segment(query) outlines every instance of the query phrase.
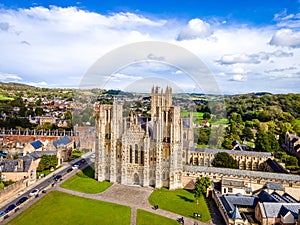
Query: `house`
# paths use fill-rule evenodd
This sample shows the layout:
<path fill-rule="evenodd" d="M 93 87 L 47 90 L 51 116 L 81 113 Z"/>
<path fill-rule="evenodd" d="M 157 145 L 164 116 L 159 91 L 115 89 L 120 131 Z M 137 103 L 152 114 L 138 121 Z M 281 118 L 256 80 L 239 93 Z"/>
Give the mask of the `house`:
<path fill-rule="evenodd" d="M 247 186 L 244 181 L 233 180 L 223 179 L 222 178 L 221 185 L 221 194 L 239 194 L 246 195 L 246 194 L 250 195 L 252 192 L 252 190 L 248 183 Z"/>
<path fill-rule="evenodd" d="M 299 224 L 298 222 L 299 218 L 300 202 L 287 193 L 283 193 L 282 195 L 275 191 L 271 193 L 269 193 L 263 189 L 258 195 L 259 201 L 255 209 L 255 217 L 260 223 L 262 225 L 280 224 L 284 225 Z"/>
<path fill-rule="evenodd" d="M 71 157 L 73 149 L 74 149 L 74 141 L 68 136 L 64 136 L 60 138 L 54 141 L 53 140 L 53 145 L 55 149 L 57 152 L 57 156 L 59 160 L 59 165 L 64 161 L 66 161 Z"/>
<path fill-rule="evenodd" d="M 227 194 L 223 195 L 216 193 L 218 192 L 213 192 L 213 198 L 216 203 L 223 218 L 226 224 L 227 225 L 243 225 L 254 224 L 255 220 L 255 206 L 257 205 L 258 201 L 258 197 L 254 195 L 255 196 L 246 196 L 239 194 Z"/>
<path fill-rule="evenodd" d="M 28 153 L 30 153 L 36 151 L 43 151 L 44 149 L 44 145 L 40 140 L 36 140 L 34 141 L 33 141 L 25 145 L 23 150 L 23 154 L 26 155 Z"/>
<path fill-rule="evenodd" d="M 3 160 L 0 162 L 0 166 L 1 178 L 3 181 L 7 181 L 11 180 L 15 182 L 19 181 L 25 178 L 28 178 L 28 185 L 35 182 L 36 180 L 36 170 L 38 166 L 40 159 L 41 158 L 32 158 L 32 157 L 28 155 L 19 159 L 11 160 Z"/>
<path fill-rule="evenodd" d="M 298 137 L 298 136 L 294 134 L 290 134 L 288 131 L 285 136 L 285 143 L 287 151 L 291 153 L 292 154 L 296 154 L 296 156 L 299 150 L 300 152 L 300 137 Z"/>

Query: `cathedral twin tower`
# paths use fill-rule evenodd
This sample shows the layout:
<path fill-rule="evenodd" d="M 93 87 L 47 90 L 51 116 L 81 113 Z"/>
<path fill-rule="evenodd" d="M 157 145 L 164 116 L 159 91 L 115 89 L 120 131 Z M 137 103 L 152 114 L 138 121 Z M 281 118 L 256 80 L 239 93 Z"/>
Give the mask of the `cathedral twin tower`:
<path fill-rule="evenodd" d="M 123 117 L 123 105 L 114 100 L 113 105 L 105 104 L 101 104 L 95 107 L 96 119 L 96 133 L 97 137 L 95 169 L 95 178 L 99 181 L 107 180 L 127 185 L 152 186 L 156 188 L 166 187 L 170 189 L 182 188 L 182 173 L 184 157 L 183 144 L 183 129 L 180 114 L 180 107 L 172 105 L 172 89 L 168 86 L 164 92 L 157 87 L 153 87 L 151 95 L 151 120 L 145 119 L 132 114 L 128 117 Z"/>

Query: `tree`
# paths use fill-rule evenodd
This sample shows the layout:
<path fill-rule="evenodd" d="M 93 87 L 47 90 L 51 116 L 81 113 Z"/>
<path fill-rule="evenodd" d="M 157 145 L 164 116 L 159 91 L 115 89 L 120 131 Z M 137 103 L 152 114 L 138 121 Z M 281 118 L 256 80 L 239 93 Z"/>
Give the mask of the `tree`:
<path fill-rule="evenodd" d="M 69 110 L 67 111 L 66 112 L 64 116 L 64 119 L 67 120 L 72 120 L 72 114 Z"/>
<path fill-rule="evenodd" d="M 250 127 L 245 127 L 243 131 L 243 135 L 242 135 L 245 140 L 250 141 L 254 138 L 254 135 Z"/>
<path fill-rule="evenodd" d="M 207 177 L 202 177 L 201 179 L 198 177 L 197 177 L 195 185 L 194 194 L 195 199 L 196 199 L 198 205 L 198 201 L 200 197 L 206 194 L 207 190 L 207 189 L 211 184 L 211 182 L 209 178 Z"/>
<path fill-rule="evenodd" d="M 41 108 L 36 108 L 35 111 L 35 115 L 38 116 L 42 116 L 43 114 L 43 109 Z"/>
<path fill-rule="evenodd" d="M 40 162 L 39 163 L 37 170 L 40 172 L 46 169 L 50 169 L 52 167 L 56 167 L 57 165 L 58 164 L 56 155 L 43 155 Z"/>
<path fill-rule="evenodd" d="M 204 120 L 209 120 L 211 118 L 211 114 L 208 112 L 204 112 L 203 117 Z"/>
<path fill-rule="evenodd" d="M 256 135 L 255 146 L 255 151 L 264 152 L 270 152 L 272 151 L 271 148 L 269 141 L 269 138 L 267 134 L 263 131 L 264 130 L 260 128 L 257 133 Z"/>
<path fill-rule="evenodd" d="M 231 156 L 226 152 L 218 152 L 212 162 L 212 166 L 216 167 L 231 168 L 237 169 L 238 167 L 238 162 Z"/>

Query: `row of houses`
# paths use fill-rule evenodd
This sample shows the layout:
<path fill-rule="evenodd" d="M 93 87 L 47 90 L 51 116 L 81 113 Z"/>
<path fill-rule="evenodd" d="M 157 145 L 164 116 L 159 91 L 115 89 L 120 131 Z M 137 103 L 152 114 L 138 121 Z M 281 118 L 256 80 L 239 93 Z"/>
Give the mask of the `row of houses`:
<path fill-rule="evenodd" d="M 265 225 L 283 225 L 300 224 L 300 216 L 299 212 L 300 208 L 300 202 L 290 194 L 286 192 L 284 186 L 280 184 L 268 182 L 261 188 L 257 190 L 252 190 L 251 186 L 247 185 L 242 181 L 230 180 L 224 179 L 220 182 L 214 183 L 213 198 L 217 205 L 226 224 L 227 225 L 252 225 L 256 224 Z"/>
<path fill-rule="evenodd" d="M 58 165 L 67 160 L 71 157 L 74 146 L 74 141 L 68 136 L 64 136 L 60 138 L 51 142 L 38 140 L 33 141 L 26 144 L 20 153 L 20 157 L 17 159 L 6 159 L 2 157 L 0 159 L 0 166 L 1 178 L 3 181 L 7 181 L 11 180 L 15 182 L 28 177 L 28 184 L 34 183 L 36 180 L 37 168 L 40 161 L 43 155 L 55 155 L 58 161 Z"/>

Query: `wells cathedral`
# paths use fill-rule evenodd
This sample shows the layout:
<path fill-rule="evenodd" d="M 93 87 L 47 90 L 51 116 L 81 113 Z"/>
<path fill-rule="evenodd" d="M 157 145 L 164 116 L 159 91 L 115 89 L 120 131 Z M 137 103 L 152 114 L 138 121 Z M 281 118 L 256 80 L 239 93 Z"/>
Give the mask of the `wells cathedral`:
<path fill-rule="evenodd" d="M 172 88 L 168 87 L 164 91 L 157 87 L 153 87 L 151 94 L 151 119 L 139 118 L 131 113 L 129 117 L 123 117 L 123 105 L 114 100 L 113 105 L 105 104 L 100 104 L 95 108 L 96 118 L 96 132 L 97 138 L 95 172 L 96 179 L 99 181 L 107 180 L 127 185 L 131 185 L 152 186 L 156 188 L 166 187 L 170 189 L 182 188 L 182 182 L 183 164 L 187 161 L 189 148 L 193 143 L 193 137 L 192 116 L 189 118 L 180 118 L 180 107 L 172 105 Z"/>

